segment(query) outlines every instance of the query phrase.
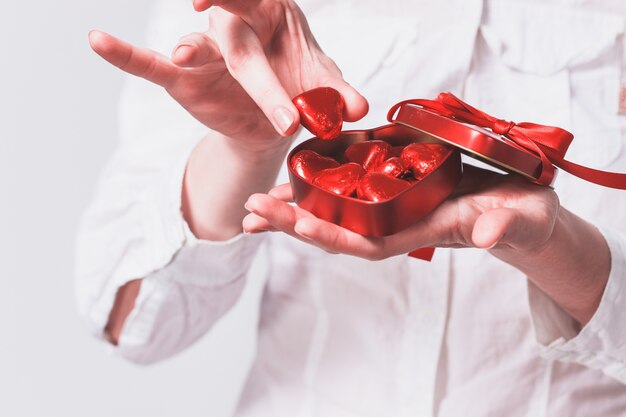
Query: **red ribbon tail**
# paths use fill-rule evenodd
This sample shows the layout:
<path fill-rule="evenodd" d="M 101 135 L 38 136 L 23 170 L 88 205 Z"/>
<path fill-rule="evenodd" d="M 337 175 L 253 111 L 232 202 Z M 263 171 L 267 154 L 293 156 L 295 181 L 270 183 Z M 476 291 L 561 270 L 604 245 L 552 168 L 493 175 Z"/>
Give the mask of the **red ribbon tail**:
<path fill-rule="evenodd" d="M 595 184 L 621 190 L 626 190 L 626 173 L 618 173 L 603 171 L 579 165 L 561 158 L 550 158 L 554 165 L 573 175 Z"/>
<path fill-rule="evenodd" d="M 427 248 L 423 248 L 417 249 L 409 253 L 408 256 L 419 259 L 429 262 L 431 261 L 435 251 L 435 248 L 431 247 L 425 247 Z"/>

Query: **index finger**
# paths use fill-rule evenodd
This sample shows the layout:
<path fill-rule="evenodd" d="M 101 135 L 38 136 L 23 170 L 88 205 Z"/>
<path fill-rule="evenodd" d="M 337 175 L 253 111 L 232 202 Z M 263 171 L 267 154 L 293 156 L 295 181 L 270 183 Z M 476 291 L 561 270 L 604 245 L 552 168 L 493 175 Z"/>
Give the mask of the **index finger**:
<path fill-rule="evenodd" d="M 104 59 L 113 65 L 130 74 L 141 77 L 161 86 L 167 88 L 173 83 L 179 73 L 179 69 L 174 65 L 164 56 L 150 49 L 136 47 L 104 32 L 93 30 L 89 34 L 89 40 L 91 48 Z"/>

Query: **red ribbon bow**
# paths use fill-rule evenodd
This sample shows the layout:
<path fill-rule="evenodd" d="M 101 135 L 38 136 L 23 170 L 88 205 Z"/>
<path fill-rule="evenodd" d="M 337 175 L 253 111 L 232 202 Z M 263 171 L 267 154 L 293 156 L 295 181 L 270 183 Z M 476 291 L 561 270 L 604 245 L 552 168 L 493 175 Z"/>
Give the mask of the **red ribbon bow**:
<path fill-rule="evenodd" d="M 415 104 L 440 115 L 467 123 L 490 129 L 495 133 L 503 136 L 525 149 L 538 155 L 542 161 L 541 173 L 535 182 L 542 185 L 550 185 L 554 177 L 556 166 L 578 177 L 593 183 L 613 188 L 626 190 L 626 174 L 607 172 L 590 168 L 573 163 L 564 159 L 565 154 L 574 137 L 571 133 L 561 128 L 525 122 L 521 123 L 516 123 L 496 118 L 469 105 L 450 93 L 440 93 L 437 100 L 416 99 L 403 101 L 393 106 L 388 113 L 388 120 L 391 122 L 396 111 L 405 104 Z"/>

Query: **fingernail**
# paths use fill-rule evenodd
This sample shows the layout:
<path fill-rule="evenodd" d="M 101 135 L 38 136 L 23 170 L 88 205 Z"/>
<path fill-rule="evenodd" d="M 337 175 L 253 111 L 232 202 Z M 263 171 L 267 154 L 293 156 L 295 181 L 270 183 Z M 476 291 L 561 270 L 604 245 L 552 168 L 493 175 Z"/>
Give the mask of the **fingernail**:
<path fill-rule="evenodd" d="M 252 212 L 252 210 L 248 202 L 247 201 L 244 205 L 244 207 L 247 211 Z"/>
<path fill-rule="evenodd" d="M 179 61 L 184 62 L 188 62 L 192 58 L 194 53 L 194 49 L 191 45 L 185 44 L 179 44 L 175 49 L 172 54 L 173 58 Z"/>
<path fill-rule="evenodd" d="M 92 48 L 95 48 L 97 43 L 99 39 L 102 39 L 103 35 L 102 31 L 96 30 L 90 30 L 88 34 L 88 41 Z"/>
<path fill-rule="evenodd" d="M 496 247 L 502 240 L 504 236 L 504 234 L 494 241 L 489 247 L 485 248 L 486 250 L 490 250 Z"/>
<path fill-rule="evenodd" d="M 252 230 L 243 230 L 244 234 L 250 235 L 253 234 L 257 234 L 261 233 L 268 232 L 268 230 L 260 229 L 256 229 Z"/>
<path fill-rule="evenodd" d="M 310 236 L 309 236 L 304 232 L 301 229 L 297 223 L 296 224 L 294 227 L 294 231 L 300 236 L 308 240 L 311 240 Z"/>
<path fill-rule="evenodd" d="M 281 134 L 285 135 L 290 129 L 294 122 L 295 118 L 293 114 L 289 110 L 284 107 L 280 106 L 274 110 L 273 115 L 273 119 L 275 126 L 279 129 Z"/>

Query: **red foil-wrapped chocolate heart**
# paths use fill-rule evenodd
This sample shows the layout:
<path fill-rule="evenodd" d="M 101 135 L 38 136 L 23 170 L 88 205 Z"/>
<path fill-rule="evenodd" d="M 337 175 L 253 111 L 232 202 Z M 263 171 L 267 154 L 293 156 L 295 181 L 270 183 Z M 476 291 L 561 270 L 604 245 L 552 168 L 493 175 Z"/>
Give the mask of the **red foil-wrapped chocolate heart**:
<path fill-rule="evenodd" d="M 295 172 L 303 178 L 312 181 L 319 172 L 325 169 L 331 168 L 335 168 L 340 166 L 339 162 L 332 158 L 319 155 L 317 152 L 310 150 L 303 150 L 294 155 L 291 160 L 291 165 Z"/>
<path fill-rule="evenodd" d="M 344 99 L 338 91 L 329 87 L 319 87 L 305 92 L 295 97 L 292 101 L 300 113 L 300 121 L 303 126 L 317 137 L 327 140 L 336 138 L 341 132 L 343 121 L 343 112 L 345 105 Z"/>
<path fill-rule="evenodd" d="M 437 155 L 441 157 L 442 157 L 448 154 L 450 150 L 450 146 L 444 145 L 445 144 L 430 143 L 426 143 L 423 145 L 429 148 Z"/>
<path fill-rule="evenodd" d="M 359 179 L 366 173 L 361 165 L 354 163 L 347 163 L 335 168 L 330 168 L 319 172 L 314 178 L 313 183 L 326 190 L 334 193 L 340 195 L 350 196 L 354 193 Z"/>
<path fill-rule="evenodd" d="M 402 159 L 398 157 L 391 157 L 375 167 L 369 171 L 375 173 L 381 173 L 386 175 L 390 177 L 397 178 L 405 176 L 409 172 L 408 166 L 404 163 Z"/>
<path fill-rule="evenodd" d="M 401 154 L 401 158 L 405 164 L 409 166 L 412 171 L 415 178 L 419 180 L 435 169 L 449 151 L 445 146 L 441 145 L 418 143 L 414 143 L 405 147 Z"/>
<path fill-rule="evenodd" d="M 379 140 L 371 140 L 369 141 L 360 142 L 350 145 L 345 152 L 345 156 L 348 161 L 360 164 L 368 172 L 385 161 L 388 157 L 391 147 L 389 143 Z"/>
<path fill-rule="evenodd" d="M 399 179 L 391 177 L 381 173 L 370 172 L 363 176 L 359 181 L 357 187 L 357 196 L 362 199 L 377 202 L 388 200 L 394 197 L 411 186 L 409 182 Z"/>

